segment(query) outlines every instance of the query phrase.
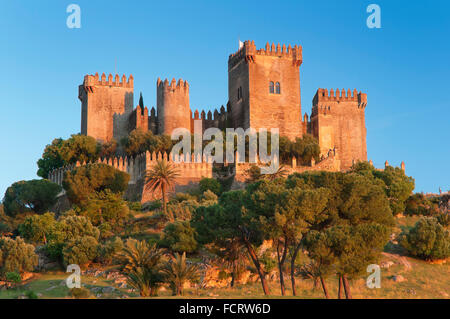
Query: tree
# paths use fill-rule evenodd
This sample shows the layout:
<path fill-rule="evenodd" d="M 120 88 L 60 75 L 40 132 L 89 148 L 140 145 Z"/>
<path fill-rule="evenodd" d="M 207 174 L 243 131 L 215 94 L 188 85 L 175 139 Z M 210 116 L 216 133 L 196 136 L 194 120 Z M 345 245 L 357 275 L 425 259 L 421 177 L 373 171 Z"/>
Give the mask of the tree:
<path fill-rule="evenodd" d="M 195 239 L 195 231 L 190 225 L 190 221 L 176 221 L 173 223 L 169 223 L 164 229 L 162 238 L 159 243 L 161 247 L 169 248 L 171 251 L 180 253 L 184 252 L 191 253 L 196 251 L 198 247 L 197 241 Z"/>
<path fill-rule="evenodd" d="M 68 241 L 63 250 L 63 260 L 65 265 L 73 264 L 77 264 L 81 266 L 87 265 L 97 257 L 98 247 L 98 243 L 97 239 L 91 236 L 85 236 L 72 239 Z"/>
<path fill-rule="evenodd" d="M 139 105 L 140 106 L 142 111 L 143 111 L 144 107 L 144 103 L 143 99 L 142 92 L 140 92 Z"/>
<path fill-rule="evenodd" d="M 124 149 L 128 156 L 134 156 L 138 155 L 147 151 L 154 152 L 169 153 L 173 145 L 172 141 L 170 136 L 166 135 L 155 135 L 150 131 L 144 131 L 138 128 L 133 130 L 129 135 L 121 140 L 121 144 L 123 145 Z"/>
<path fill-rule="evenodd" d="M 179 175 L 178 171 L 168 162 L 164 160 L 157 160 L 156 164 L 146 173 L 146 185 L 145 187 L 153 192 L 160 188 L 162 197 L 163 207 L 164 214 L 167 216 L 167 204 L 166 193 L 173 185 L 176 179 Z"/>
<path fill-rule="evenodd" d="M 314 261 L 311 265 L 314 271 L 310 274 L 315 278 L 319 278 L 321 283 L 324 294 L 327 299 L 329 299 L 329 295 L 328 290 L 326 286 L 325 279 L 331 274 L 333 269 L 333 265 L 336 261 L 336 257 L 333 253 L 332 246 L 327 232 L 321 232 L 312 230 L 304 239 L 303 242 L 305 247 L 309 252 L 308 256 Z"/>
<path fill-rule="evenodd" d="M 269 289 L 266 278 L 266 273 L 257 253 L 257 247 L 261 245 L 263 240 L 263 235 L 253 215 L 247 213 L 244 207 L 244 200 L 245 192 L 241 190 L 225 192 L 219 197 L 219 204 L 208 206 L 200 206 L 195 210 L 193 218 L 191 222 L 198 234 L 198 241 L 203 244 L 208 243 L 213 243 L 220 247 L 225 247 L 228 241 L 236 241 L 245 247 L 251 259 L 254 264 L 260 278 L 262 287 L 265 294 L 269 294 Z"/>
<path fill-rule="evenodd" d="M 200 191 L 202 193 L 203 193 L 209 190 L 210 191 L 217 195 L 220 195 L 221 191 L 221 185 L 216 179 L 212 178 L 202 178 L 199 183 Z"/>
<path fill-rule="evenodd" d="M 39 168 L 37 173 L 39 177 L 48 178 L 49 171 L 70 164 L 75 164 L 77 161 L 82 162 L 94 162 L 98 159 L 99 151 L 95 138 L 79 134 L 77 135 L 72 135 L 69 139 L 65 140 L 60 138 L 52 141 L 52 144 L 46 146 L 41 159 L 38 160 L 38 166 Z"/>
<path fill-rule="evenodd" d="M 19 225 L 18 229 L 21 236 L 27 240 L 33 242 L 38 243 L 42 243 L 47 244 L 47 240 L 54 230 L 56 226 L 56 221 L 53 213 L 46 213 L 42 215 L 33 215 L 26 218 L 23 224 Z"/>
<path fill-rule="evenodd" d="M 83 208 L 87 205 L 88 201 L 93 193 L 98 192 L 106 191 L 108 190 L 113 193 L 121 193 L 126 190 L 130 176 L 126 173 L 105 164 L 96 163 L 80 167 L 66 173 L 63 182 L 63 186 L 67 193 L 69 200 L 73 203 Z"/>
<path fill-rule="evenodd" d="M 144 241 L 139 241 L 132 239 L 128 239 L 122 251 L 117 256 L 118 261 L 128 279 L 128 284 L 139 291 L 142 297 L 155 296 L 159 287 L 163 281 L 162 267 L 163 259 L 163 255 L 162 251 L 156 248 L 156 244 L 151 246 Z"/>
<path fill-rule="evenodd" d="M 450 232 L 444 228 L 441 224 L 439 224 L 436 218 L 430 217 L 423 217 L 416 223 L 414 227 L 409 230 L 403 232 L 400 237 L 400 244 L 412 255 L 427 260 L 444 259 L 450 256 Z"/>
<path fill-rule="evenodd" d="M 175 252 L 175 255 L 171 257 L 170 261 L 167 261 L 162 268 L 162 272 L 166 275 L 166 279 L 169 283 L 172 289 L 174 295 L 183 295 L 183 287 L 186 281 L 195 281 L 198 277 L 198 266 L 194 264 L 188 264 L 186 260 L 186 252 L 181 255 Z"/>
<path fill-rule="evenodd" d="M 117 148 L 117 141 L 114 139 L 110 139 L 112 140 L 102 143 L 98 143 L 99 152 L 98 156 L 102 158 L 107 158 L 112 157 L 116 154 Z"/>
<path fill-rule="evenodd" d="M 94 226 L 98 226 L 104 223 L 110 224 L 114 230 L 118 230 L 123 226 L 124 222 L 129 215 L 130 211 L 127 204 L 122 198 L 121 193 L 113 193 L 110 189 L 105 190 L 91 195 L 82 209 L 81 207 L 79 214 L 88 217 Z"/>
<path fill-rule="evenodd" d="M 20 181 L 13 184 L 6 190 L 4 199 L 3 200 L 4 210 L 7 215 L 11 216 L 15 216 L 22 213 L 29 212 L 43 213 L 56 203 L 57 199 L 57 196 L 62 190 L 60 186 L 47 180 L 31 180 L 29 181 Z"/>
<path fill-rule="evenodd" d="M 33 245 L 27 244 L 25 242 L 21 237 L 17 237 L 13 239 L 6 237 L 0 237 L 0 276 L 4 276 L 10 272 L 15 272 L 20 273 L 26 271 L 32 271 L 38 262 L 38 258 L 35 252 L 35 249 Z"/>
<path fill-rule="evenodd" d="M 400 168 L 396 167 L 388 166 L 383 170 L 376 170 L 373 166 L 366 162 L 358 162 L 352 166 L 351 171 L 364 176 L 376 178 L 375 179 L 384 183 L 384 190 L 389 200 L 391 208 L 393 214 L 396 215 L 405 211 L 405 202 L 411 194 L 415 186 L 414 178 L 406 176 L 404 171 Z"/>

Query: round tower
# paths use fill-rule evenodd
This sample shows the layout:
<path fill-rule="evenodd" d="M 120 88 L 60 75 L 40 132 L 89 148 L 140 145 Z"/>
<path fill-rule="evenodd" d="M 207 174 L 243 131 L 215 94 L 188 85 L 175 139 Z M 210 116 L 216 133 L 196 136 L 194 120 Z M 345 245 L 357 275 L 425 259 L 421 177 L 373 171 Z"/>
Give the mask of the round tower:
<path fill-rule="evenodd" d="M 157 107 L 158 129 L 158 134 L 164 134 L 171 135 L 173 130 L 177 128 L 185 128 L 190 132 L 191 120 L 189 101 L 189 86 L 188 82 L 181 79 L 179 79 L 177 83 L 174 78 L 170 83 L 166 78 L 163 82 L 158 77 L 157 84 Z"/>

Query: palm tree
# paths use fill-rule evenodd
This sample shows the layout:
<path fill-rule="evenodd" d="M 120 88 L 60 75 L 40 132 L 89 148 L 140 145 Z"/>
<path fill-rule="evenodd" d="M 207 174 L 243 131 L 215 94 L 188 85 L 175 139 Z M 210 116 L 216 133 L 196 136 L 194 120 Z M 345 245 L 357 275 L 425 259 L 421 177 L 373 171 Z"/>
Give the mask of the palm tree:
<path fill-rule="evenodd" d="M 175 256 L 171 256 L 171 260 L 165 263 L 163 267 L 162 272 L 166 275 L 166 279 L 169 283 L 173 291 L 173 295 L 183 295 L 183 287 L 185 282 L 195 280 L 199 277 L 198 270 L 198 266 L 194 264 L 188 264 L 186 261 L 186 254 L 185 252 L 181 255 L 175 252 Z"/>
<path fill-rule="evenodd" d="M 163 276 L 161 269 L 163 258 L 163 254 L 161 250 L 156 248 L 156 244 L 149 245 L 144 241 L 139 241 L 132 239 L 128 239 L 123 249 L 117 256 L 118 262 L 122 265 L 124 274 L 126 275 L 128 284 L 139 291 L 141 296 L 145 297 L 157 295 L 157 291 L 163 281 Z"/>
<path fill-rule="evenodd" d="M 153 192 L 159 188 L 162 194 L 163 208 L 165 216 L 167 216 L 167 211 L 166 194 L 167 190 L 173 186 L 175 180 L 179 175 L 178 171 L 169 163 L 165 160 L 157 160 L 156 164 L 152 168 L 151 170 L 147 171 L 146 176 L 146 188 L 148 188 Z"/>

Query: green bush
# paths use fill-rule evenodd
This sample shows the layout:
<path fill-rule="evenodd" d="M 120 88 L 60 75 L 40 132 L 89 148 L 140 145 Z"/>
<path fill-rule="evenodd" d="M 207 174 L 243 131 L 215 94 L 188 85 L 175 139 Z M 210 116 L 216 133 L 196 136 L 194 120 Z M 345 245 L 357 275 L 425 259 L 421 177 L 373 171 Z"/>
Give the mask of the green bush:
<path fill-rule="evenodd" d="M 98 242 L 94 237 L 90 236 L 85 236 L 70 240 L 63 249 L 63 260 L 65 265 L 76 264 L 81 266 L 88 264 L 94 260 L 97 256 L 98 250 Z"/>
<path fill-rule="evenodd" d="M 122 250 L 124 246 L 123 241 L 119 238 L 121 237 L 115 237 L 114 239 L 109 241 L 104 244 L 99 246 L 99 250 L 98 254 L 99 258 L 99 261 L 104 264 L 110 264 L 113 260 L 116 255 Z"/>
<path fill-rule="evenodd" d="M 220 195 L 221 191 L 221 184 L 216 179 L 212 178 L 202 178 L 199 183 L 200 192 L 203 194 L 204 192 L 209 191 L 210 191 L 217 195 Z"/>
<path fill-rule="evenodd" d="M 16 272 L 20 273 L 26 271 L 32 271 L 38 262 L 38 257 L 35 252 L 35 247 L 32 245 L 24 243 L 26 242 L 20 237 L 16 237 L 16 239 L 12 239 L 7 237 L 0 237 L 0 276 L 5 274 L 9 272 Z"/>
<path fill-rule="evenodd" d="M 29 290 L 31 291 L 27 291 L 25 294 L 25 296 L 29 299 L 38 299 L 38 295 L 33 291 Z"/>
<path fill-rule="evenodd" d="M 405 204 L 405 215 L 413 215 L 432 216 L 440 212 L 437 204 L 428 199 L 421 193 L 417 193 L 408 197 Z"/>
<path fill-rule="evenodd" d="M 450 234 L 448 230 L 445 230 L 443 226 L 439 224 L 436 218 L 430 217 L 423 217 L 417 222 L 415 226 L 408 231 L 403 232 L 400 237 L 400 244 L 413 256 L 426 260 L 431 260 L 442 259 L 450 257 Z"/>
<path fill-rule="evenodd" d="M 9 272 L 7 273 L 6 274 L 6 280 L 13 283 L 20 283 L 21 281 L 21 277 L 19 273 L 15 272 Z"/>
<path fill-rule="evenodd" d="M 53 213 L 46 213 L 42 215 L 34 215 L 30 216 L 25 219 L 24 223 L 20 224 L 18 230 L 20 235 L 27 240 L 36 243 L 47 243 L 47 240 L 51 235 L 56 225 L 56 221 Z"/>
<path fill-rule="evenodd" d="M 163 247 L 168 248 L 174 252 L 184 252 L 191 253 L 197 250 L 198 244 L 195 238 L 196 232 L 191 226 L 189 221 L 178 221 L 168 224 L 164 229 L 162 238 L 159 244 Z"/>
<path fill-rule="evenodd" d="M 66 173 L 63 182 L 63 186 L 71 203 L 75 204 L 83 208 L 89 201 L 94 193 L 101 192 L 108 190 L 114 193 L 121 193 L 126 190 L 130 176 L 128 174 L 108 165 L 99 163 L 97 163 L 79 167 Z"/>

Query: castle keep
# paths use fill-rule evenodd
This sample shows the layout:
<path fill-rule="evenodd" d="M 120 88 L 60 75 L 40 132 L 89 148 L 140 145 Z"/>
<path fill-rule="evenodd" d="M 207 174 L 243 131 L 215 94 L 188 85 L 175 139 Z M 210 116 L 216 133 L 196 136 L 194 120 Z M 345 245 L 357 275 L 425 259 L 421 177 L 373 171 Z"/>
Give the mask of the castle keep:
<path fill-rule="evenodd" d="M 311 134 L 318 139 L 323 157 L 328 157 L 330 151 L 338 157 L 340 162 L 334 169 L 346 170 L 356 161 L 367 160 L 365 116 L 367 97 L 364 93 L 348 90 L 318 89 L 313 99 L 310 119 L 305 112 L 302 118 L 300 80 L 299 69 L 302 63 L 302 46 L 266 44 L 264 49 L 257 49 L 253 41 L 245 41 L 236 53 L 230 55 L 228 61 L 228 102 L 218 110 L 205 112 L 196 110 L 192 112 L 189 99 L 189 83 L 183 80 L 162 80 L 158 78 L 156 85 L 157 93 L 156 110 L 138 106 L 133 109 L 133 76 L 129 78 L 102 74 L 86 75 L 82 84 L 79 88 L 79 98 L 82 104 L 81 133 L 103 141 L 119 140 L 137 128 L 157 134 L 171 134 L 173 129 L 182 127 L 194 132 L 194 120 L 201 120 L 203 131 L 210 127 L 229 128 L 279 128 L 280 136 L 286 136 L 292 140 L 307 133 Z"/>

